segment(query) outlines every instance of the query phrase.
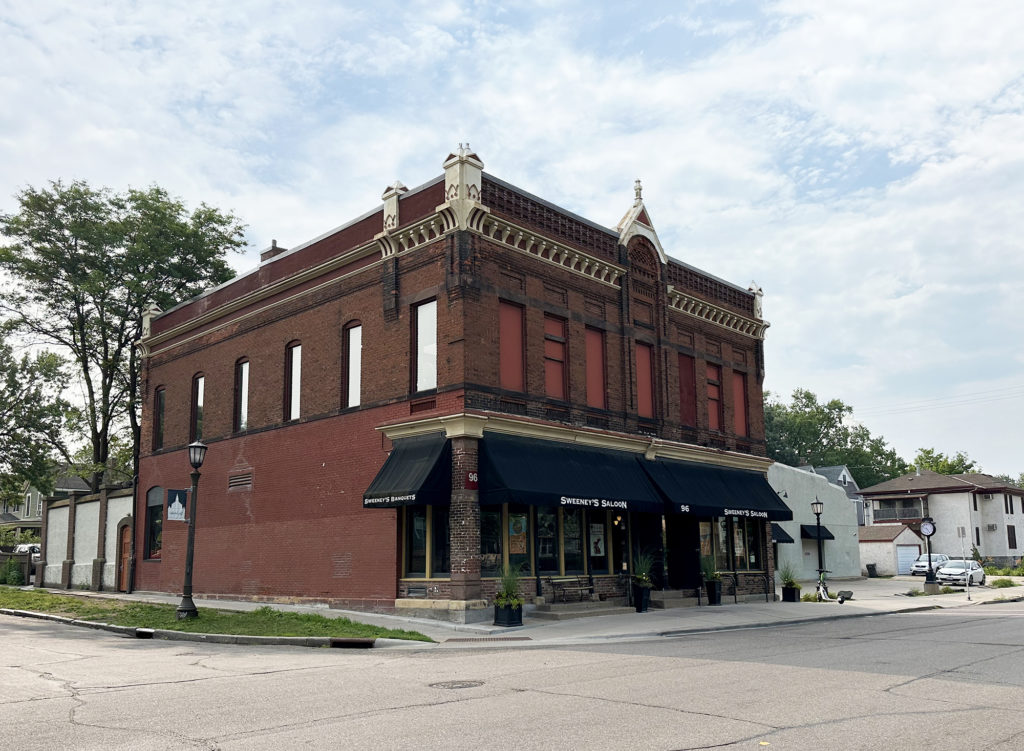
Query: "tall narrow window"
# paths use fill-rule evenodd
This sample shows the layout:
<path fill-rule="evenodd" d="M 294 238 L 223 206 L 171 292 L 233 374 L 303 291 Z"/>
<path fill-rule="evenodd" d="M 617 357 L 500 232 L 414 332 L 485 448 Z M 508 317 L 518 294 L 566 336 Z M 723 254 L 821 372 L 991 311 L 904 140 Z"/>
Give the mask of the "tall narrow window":
<path fill-rule="evenodd" d="M 437 303 L 432 300 L 413 307 L 415 352 L 413 380 L 414 386 L 414 393 L 437 388 Z"/>
<path fill-rule="evenodd" d="M 737 436 L 749 436 L 748 418 L 747 379 L 745 373 L 733 371 L 732 376 L 733 393 L 734 427 L 734 431 Z"/>
<path fill-rule="evenodd" d="M 566 323 L 564 319 L 545 315 L 544 354 L 546 395 L 556 399 L 565 400 L 567 391 L 566 376 Z"/>
<path fill-rule="evenodd" d="M 1017 549 L 1017 541 L 1016 536 L 1015 525 L 1007 525 L 1006 530 L 1007 530 L 1008 546 L 1009 549 Z"/>
<path fill-rule="evenodd" d="M 710 430 L 721 431 L 723 422 L 722 413 L 721 386 L 721 366 L 709 363 L 706 368 L 708 421 Z"/>
<path fill-rule="evenodd" d="M 249 380 L 249 360 L 244 358 L 235 363 L 235 372 L 234 403 L 233 432 L 239 432 L 246 430 L 248 425 L 248 402 Z"/>
<path fill-rule="evenodd" d="M 196 374 L 193 378 L 192 384 L 191 401 L 190 442 L 198 441 L 202 439 L 203 435 L 203 421 L 205 378 L 202 374 Z"/>
<path fill-rule="evenodd" d="M 152 449 L 155 451 L 163 448 L 164 442 L 164 430 L 166 399 L 166 389 L 162 386 L 156 389 L 154 397 L 153 414 L 153 424 Z"/>
<path fill-rule="evenodd" d="M 499 306 L 499 352 L 500 388 L 520 392 L 525 391 L 524 384 L 524 310 L 520 306 L 502 301 Z"/>
<path fill-rule="evenodd" d="M 299 420 L 300 412 L 301 384 L 301 343 L 292 341 L 286 348 L 284 382 L 285 386 L 283 403 L 284 407 L 284 421 Z"/>
<path fill-rule="evenodd" d="M 639 417 L 654 418 L 653 360 L 652 345 L 637 342 L 636 347 L 637 408 Z"/>
<path fill-rule="evenodd" d="M 361 377 L 361 325 L 357 323 L 351 323 L 344 329 L 343 344 L 343 355 L 345 362 L 345 398 L 344 407 L 354 407 L 360 405 Z"/>
<path fill-rule="evenodd" d="M 603 409 L 607 408 L 606 367 L 605 342 L 604 332 L 597 329 L 587 328 L 585 332 L 586 362 L 586 397 L 588 406 Z"/>
<path fill-rule="evenodd" d="M 146 496 L 147 500 L 145 525 L 144 552 L 144 558 L 150 560 L 157 560 L 161 559 L 162 541 L 162 527 L 164 507 L 164 490 L 160 487 L 154 487 L 149 489 Z"/>
<path fill-rule="evenodd" d="M 696 426 L 697 422 L 696 374 L 695 365 L 695 360 L 692 356 L 681 354 L 678 356 L 679 378 L 680 413 L 680 421 L 683 425 Z"/>

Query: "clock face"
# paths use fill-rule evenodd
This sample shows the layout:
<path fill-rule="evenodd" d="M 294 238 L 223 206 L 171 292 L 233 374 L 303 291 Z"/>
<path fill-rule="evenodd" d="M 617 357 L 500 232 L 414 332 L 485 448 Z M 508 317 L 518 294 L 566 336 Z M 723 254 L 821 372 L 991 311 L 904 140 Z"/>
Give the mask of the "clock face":
<path fill-rule="evenodd" d="M 930 536 L 934 534 L 935 528 L 933 523 L 929 522 L 924 522 L 921 526 L 921 532 L 926 536 Z"/>

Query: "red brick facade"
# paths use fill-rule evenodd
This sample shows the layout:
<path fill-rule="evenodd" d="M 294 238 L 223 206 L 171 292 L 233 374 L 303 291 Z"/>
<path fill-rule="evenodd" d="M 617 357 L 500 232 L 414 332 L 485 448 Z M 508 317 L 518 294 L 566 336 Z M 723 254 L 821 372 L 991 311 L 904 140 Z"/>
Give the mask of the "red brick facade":
<path fill-rule="evenodd" d="M 730 285 L 663 256 L 638 195 L 630 221 L 616 230 L 603 229 L 475 170 L 476 156 L 464 150 L 446 161 L 446 176 L 411 192 L 392 189 L 383 209 L 291 251 L 273 250 L 257 270 L 154 318 L 142 343 L 145 360 L 135 588 L 176 592 L 180 586 L 187 525 L 165 520 L 159 560 L 144 560 L 146 491 L 187 487 L 191 383 L 198 372 L 206 378 L 202 438 L 209 448 L 199 488 L 194 584 L 197 594 L 314 598 L 368 608 L 386 608 L 408 588 L 402 582 L 401 510 L 363 507 L 362 495 L 388 456 L 392 441 L 379 428 L 452 415 L 506 415 L 558 429 L 654 438 L 741 463 L 757 466 L 764 453 L 762 341 L 759 294 Z M 477 495 L 465 479 L 477 470 L 477 437 L 452 437 L 451 575 L 433 583 L 430 595 L 470 601 L 494 591 L 480 576 L 480 512 Z M 525 391 L 501 389 L 498 350 L 499 304 L 513 302 L 524 309 Z M 437 302 L 437 388 L 413 394 L 415 350 L 412 308 L 429 299 Z M 545 396 L 545 315 L 565 319 L 566 401 Z M 604 332 L 606 410 L 587 406 L 586 330 Z M 346 407 L 343 330 L 355 321 L 362 327 L 360 404 Z M 301 343 L 300 419 L 284 423 L 286 346 Z M 651 346 L 653 418 L 638 417 L 637 342 Z M 248 422 L 245 431 L 233 433 L 234 365 L 241 357 L 249 360 Z M 721 366 L 722 431 L 708 429 L 706 363 Z M 693 358 L 696 425 L 682 421 L 680 354 Z M 158 387 L 164 389 L 163 447 L 152 449 L 153 400 Z M 745 407 L 739 405 L 732 372 L 745 373 Z M 747 408 L 745 436 L 735 434 L 737 408 Z"/>

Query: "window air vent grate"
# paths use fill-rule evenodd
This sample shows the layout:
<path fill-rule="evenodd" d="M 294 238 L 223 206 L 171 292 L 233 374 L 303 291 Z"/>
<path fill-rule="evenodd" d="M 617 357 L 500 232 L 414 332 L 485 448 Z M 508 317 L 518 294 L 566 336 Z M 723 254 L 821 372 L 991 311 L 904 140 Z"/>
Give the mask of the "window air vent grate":
<path fill-rule="evenodd" d="M 228 476 L 228 490 L 248 489 L 252 489 L 253 479 L 252 471 Z"/>
<path fill-rule="evenodd" d="M 437 404 L 436 399 L 430 399 L 426 400 L 417 401 L 410 404 L 410 414 L 413 414 L 430 410 L 435 409 Z"/>

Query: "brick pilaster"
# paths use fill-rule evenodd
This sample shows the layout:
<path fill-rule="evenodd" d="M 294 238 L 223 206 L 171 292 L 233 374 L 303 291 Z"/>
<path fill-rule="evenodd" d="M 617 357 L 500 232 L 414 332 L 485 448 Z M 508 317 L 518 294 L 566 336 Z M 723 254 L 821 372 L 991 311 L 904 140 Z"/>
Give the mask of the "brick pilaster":
<path fill-rule="evenodd" d="M 452 439 L 452 490 L 450 512 L 450 548 L 452 599 L 461 600 L 477 599 L 481 598 L 480 577 L 481 566 L 480 553 L 480 518 L 478 489 L 465 487 L 477 484 L 471 480 L 478 477 L 478 454 L 479 440 L 473 437 L 458 437 Z"/>

